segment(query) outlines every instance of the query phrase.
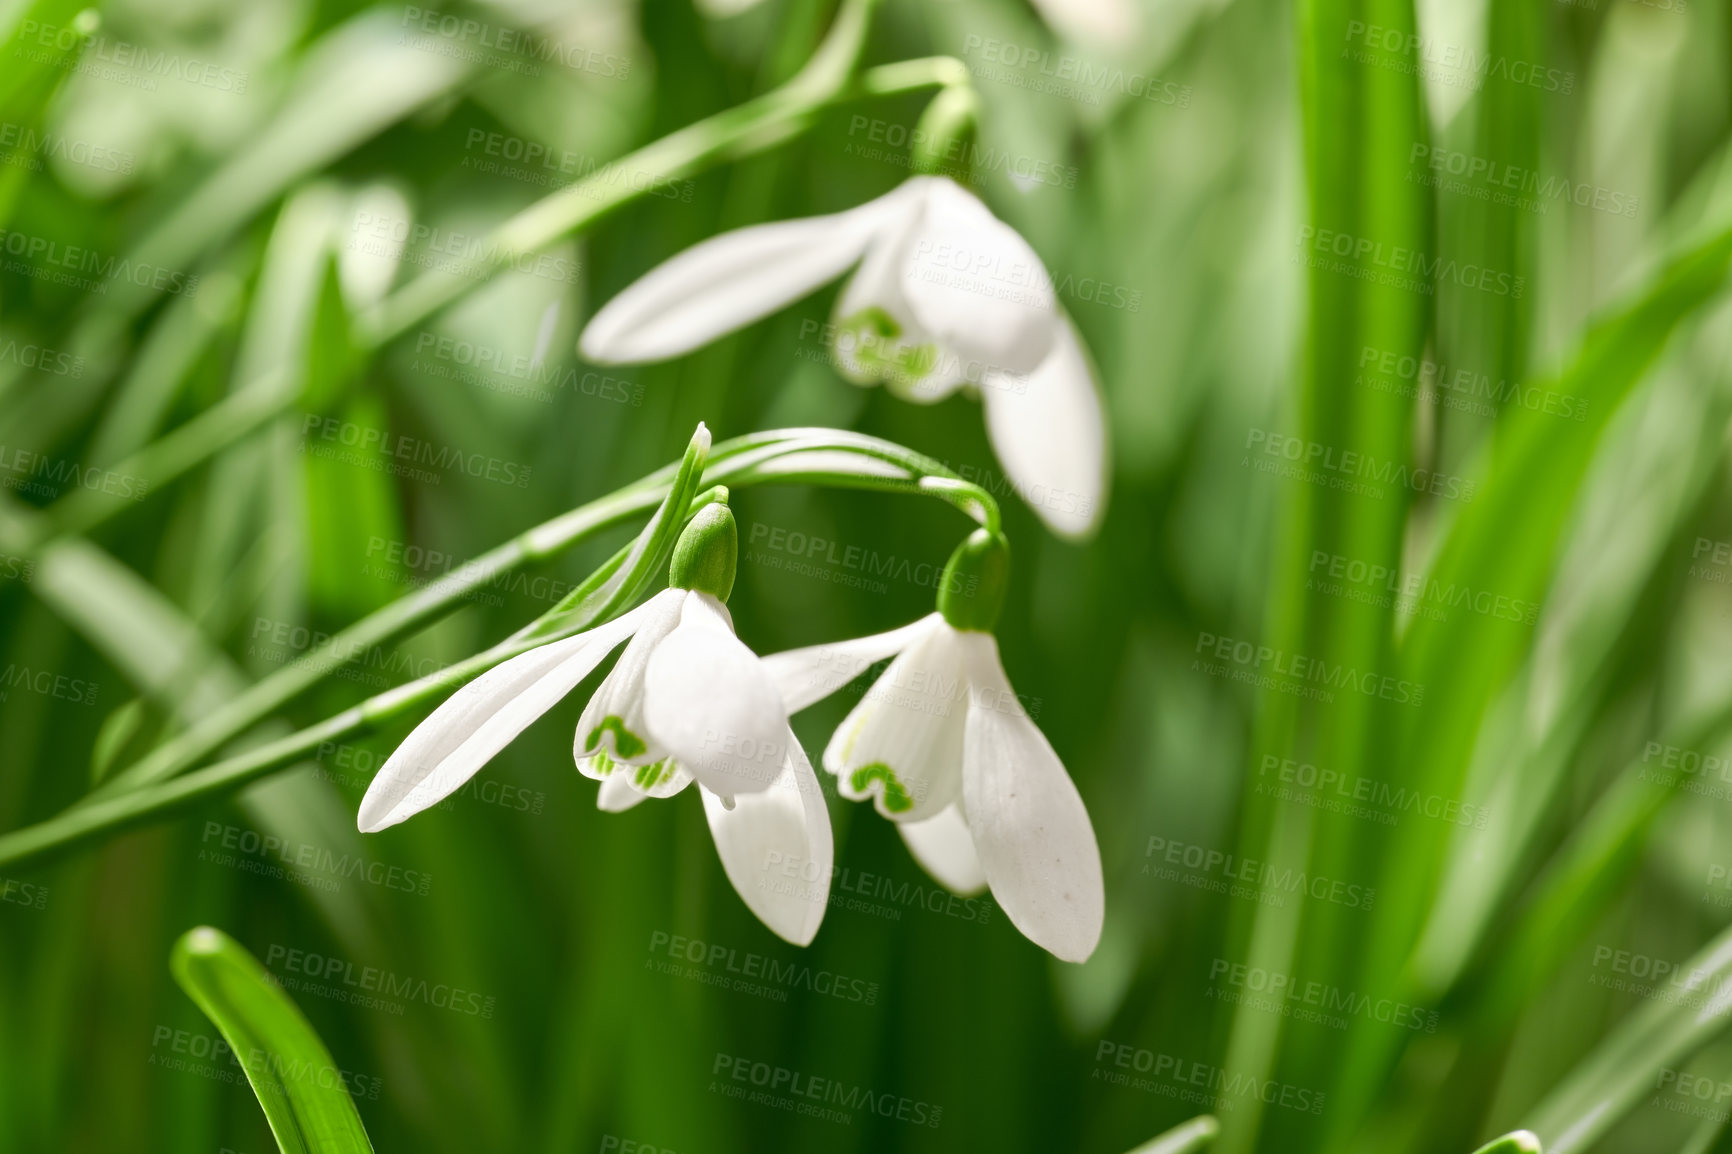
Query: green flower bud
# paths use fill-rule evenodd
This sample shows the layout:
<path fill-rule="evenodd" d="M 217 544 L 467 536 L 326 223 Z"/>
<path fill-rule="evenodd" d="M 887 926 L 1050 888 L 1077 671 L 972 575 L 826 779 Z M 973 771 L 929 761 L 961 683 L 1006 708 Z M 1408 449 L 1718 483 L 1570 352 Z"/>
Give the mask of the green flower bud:
<path fill-rule="evenodd" d="M 976 133 L 980 108 L 980 99 L 971 85 L 961 84 L 944 87 L 928 105 L 918 123 L 911 155 L 912 168 L 918 173 L 945 175 L 966 184 L 972 177 L 971 146 Z"/>
<path fill-rule="evenodd" d="M 950 625 L 959 630 L 991 632 L 1000 614 L 1010 577 L 1010 557 L 1007 538 L 982 528 L 974 531 L 953 553 L 946 566 L 939 588 L 937 608 Z"/>
<path fill-rule="evenodd" d="M 727 504 L 715 503 L 704 507 L 687 525 L 675 545 L 669 566 L 669 585 L 673 587 L 708 593 L 725 603 L 728 599 L 735 580 L 737 559 L 737 528 L 733 514 Z"/>

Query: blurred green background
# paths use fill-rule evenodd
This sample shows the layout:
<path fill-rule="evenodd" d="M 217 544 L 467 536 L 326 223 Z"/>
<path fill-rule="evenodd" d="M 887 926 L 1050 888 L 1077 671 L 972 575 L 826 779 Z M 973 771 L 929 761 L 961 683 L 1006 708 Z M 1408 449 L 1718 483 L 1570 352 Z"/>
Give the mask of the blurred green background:
<path fill-rule="evenodd" d="M 833 7 L 778 0 L 729 16 L 676 0 L 504 0 L 451 11 L 475 27 L 449 36 L 434 10 L 336 3 L 13 0 L 0 21 L 0 829 L 35 823 L 326 636 L 501 541 L 672 460 L 700 419 L 721 437 L 804 423 L 858 429 L 925 451 L 1000 496 L 1018 567 L 999 635 L 1007 669 L 1088 801 L 1108 878 L 1106 938 L 1086 966 L 1056 964 L 987 902 L 946 903 L 881 819 L 830 794 L 839 868 L 824 929 L 804 952 L 765 931 L 724 879 L 694 797 L 603 816 L 568 753 L 581 694 L 531 729 L 446 807 L 374 838 L 354 832 L 355 803 L 404 726 L 177 817 L 0 877 L 0 1151 L 269 1151 L 258 1105 L 166 967 L 171 942 L 194 923 L 224 927 L 278 975 L 333 1051 L 378 1150 L 471 1151 L 1121 1151 L 1199 1112 L 1219 1114 L 1228 1151 L 1463 1151 L 1504 1130 L 1533 1125 L 1554 1149 L 1711 1150 L 1732 1097 L 1724 938 L 1732 905 L 1732 748 L 1726 740 L 1732 525 L 1726 470 L 1731 27 L 1719 2 L 1146 0 L 1041 12 L 1017 0 L 885 0 L 867 43 L 866 64 L 944 53 L 965 61 L 985 107 L 968 183 L 1039 250 L 1099 367 L 1115 464 L 1105 527 L 1085 546 L 1053 539 L 999 473 L 971 398 L 922 407 L 843 382 L 822 343 L 834 288 L 664 366 L 598 369 L 575 358 L 576 335 L 593 307 L 681 248 L 730 227 L 852 207 L 902 181 L 925 95 L 842 100 L 781 146 L 664 185 L 360 359 L 343 338 L 386 290 L 453 264 L 492 225 L 617 156 L 786 81 L 819 43 Z M 800 488 L 741 491 L 738 630 L 760 653 L 893 627 L 931 610 L 929 582 L 966 525 L 935 502 Z M 627 538 L 624 530 L 486 591 L 401 647 L 367 652 L 260 732 L 275 736 L 472 653 L 534 618 Z M 118 464 L 266 376 L 293 401 L 169 484 L 146 487 Z M 742 1061 L 869 1091 L 876 1106 L 819 1119 L 730 1096 L 725 1073 Z M 488 464 L 391 471 L 387 439 Z M 795 722 L 814 755 L 853 700 L 843 693 Z M 886 579 L 834 562 L 814 538 L 896 561 Z M 741 991 L 725 984 L 756 955 L 789 976 Z M 1318 664 L 1366 687 L 1317 691 Z"/>

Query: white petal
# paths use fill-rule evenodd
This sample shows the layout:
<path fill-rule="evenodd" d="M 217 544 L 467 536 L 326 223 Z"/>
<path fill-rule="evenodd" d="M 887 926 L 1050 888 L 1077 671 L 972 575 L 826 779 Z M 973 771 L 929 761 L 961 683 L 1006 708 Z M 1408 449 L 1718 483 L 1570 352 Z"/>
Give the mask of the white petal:
<path fill-rule="evenodd" d="M 632 787 L 629 782 L 629 772 L 622 770 L 604 777 L 598 790 L 597 801 L 598 808 L 607 812 L 622 812 L 641 802 L 647 795 Z"/>
<path fill-rule="evenodd" d="M 421 723 L 394 752 L 372 781 L 359 807 L 357 823 L 361 832 L 378 832 L 438 802 L 457 789 L 530 724 L 575 688 L 643 619 L 647 604 L 590 631 L 525 652 L 499 665 L 458 690 Z"/>
<path fill-rule="evenodd" d="M 1019 378 L 995 373 L 984 382 L 981 392 L 988 432 L 998 458 L 1016 490 L 1050 528 L 1062 536 L 1074 539 L 1089 538 L 1098 527 L 1104 508 L 1104 489 L 1107 471 L 1103 407 L 1088 357 L 1068 318 L 1061 318 L 1061 335 L 1048 359 L 1034 372 Z"/>
<path fill-rule="evenodd" d="M 863 255 L 881 223 L 899 202 L 883 197 L 843 213 L 759 225 L 728 232 L 694 246 L 656 267 L 616 296 L 591 319 L 580 339 L 580 351 L 593 363 L 624 363 L 662 360 L 681 355 L 775 311 L 841 275 Z"/>
<path fill-rule="evenodd" d="M 763 658 L 764 666 L 777 685 L 789 713 L 795 713 L 834 693 L 877 662 L 905 650 L 943 618 L 936 612 L 909 625 L 883 633 L 777 653 Z"/>
<path fill-rule="evenodd" d="M 643 675 L 655 647 L 677 626 L 687 591 L 667 588 L 644 604 L 645 617 L 616 663 L 583 710 L 574 735 L 574 757 L 580 766 L 599 750 L 605 750 L 614 761 L 630 765 L 646 765 L 664 758 L 667 752 L 652 745 L 643 715 Z M 585 770 L 587 776 L 605 776 Z"/>
<path fill-rule="evenodd" d="M 750 909 L 775 933 L 794 944 L 807 945 L 813 938 L 825 913 L 833 861 L 832 831 L 821 788 L 797 739 L 789 732 L 786 736 L 788 756 L 780 773 L 767 791 L 734 796 L 732 809 L 707 788 L 700 791 L 719 856 L 731 883 Z"/>
<path fill-rule="evenodd" d="M 996 218 L 978 199 L 948 179 L 934 178 L 930 183 L 919 228 L 906 240 L 902 258 L 902 292 L 922 328 L 962 357 L 1013 375 L 1031 372 L 1045 360 L 1058 334 L 1058 316 L 1051 279 L 1037 254 L 1016 231 Z"/>
<path fill-rule="evenodd" d="M 1078 791 L 1045 737 L 1026 715 L 1004 675 L 993 638 L 984 632 L 967 634 L 968 661 L 973 694 L 968 710 L 963 785 L 967 820 L 975 848 L 996 901 L 1023 934 L 1064 961 L 1086 961 L 1098 943 L 1104 917 L 1104 891 L 1098 847 L 1089 817 Z"/>
<path fill-rule="evenodd" d="M 680 625 L 653 651 L 645 675 L 645 718 L 654 741 L 668 750 L 699 783 L 724 796 L 765 790 L 778 774 L 788 752 L 789 735 L 786 710 L 775 685 L 757 657 L 734 634 L 726 608 L 709 593 L 690 592 L 684 601 Z"/>
<path fill-rule="evenodd" d="M 972 836 L 959 807 L 953 804 L 926 821 L 898 823 L 897 827 L 913 856 L 929 874 L 952 891 L 967 896 L 978 892 L 986 886 L 985 874 L 975 851 Z"/>
<path fill-rule="evenodd" d="M 895 821 L 920 821 L 935 815 L 960 797 L 967 693 L 963 648 L 958 644 L 959 633 L 941 619 L 894 659 L 835 733 L 823 756 L 824 768 L 837 776 L 841 795 L 857 801 L 872 797 L 880 814 Z"/>

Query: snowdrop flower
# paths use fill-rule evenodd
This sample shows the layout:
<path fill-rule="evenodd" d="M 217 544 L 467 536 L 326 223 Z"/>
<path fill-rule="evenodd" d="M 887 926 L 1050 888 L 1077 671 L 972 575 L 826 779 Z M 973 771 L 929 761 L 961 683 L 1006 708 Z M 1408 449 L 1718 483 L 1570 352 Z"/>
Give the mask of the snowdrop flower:
<path fill-rule="evenodd" d="M 878 660 L 894 657 L 884 673 L 837 729 L 821 760 L 846 798 L 872 801 L 881 815 L 895 822 L 915 859 L 938 881 L 964 895 L 987 886 L 1018 930 L 1063 960 L 1081 962 L 1090 956 L 1099 940 L 1105 909 L 1098 845 L 1082 798 L 1049 743 L 1025 713 L 1003 669 L 992 630 L 1008 575 L 1008 554 L 1003 537 L 977 530 L 954 554 L 941 582 L 938 613 L 884 634 L 775 654 L 763 660 L 794 713 L 841 688 Z"/>
<path fill-rule="evenodd" d="M 703 508 L 682 533 L 670 565 L 670 587 L 613 621 L 513 657 L 462 688 L 417 727 L 381 768 L 360 804 L 358 827 L 377 833 L 449 796 L 529 725 L 580 684 L 624 640 L 627 647 L 586 707 L 577 731 L 576 754 L 581 772 L 602 780 L 599 803 L 604 810 L 622 811 L 647 797 L 670 797 L 696 780 L 723 868 L 748 907 L 776 933 L 795 944 L 809 944 L 823 917 L 828 894 L 779 893 L 763 885 L 763 864 L 774 852 L 813 863 L 828 875 L 833 858 L 831 829 L 818 781 L 789 725 L 777 688 L 756 656 L 737 638 L 725 603 L 734 581 L 738 530 L 725 504 Z"/>
<path fill-rule="evenodd" d="M 1055 301 L 1053 282 L 1031 246 L 968 192 L 946 177 L 918 176 L 872 202 L 838 214 L 785 221 L 731 231 L 699 244 L 657 267 L 614 298 L 591 319 L 580 340 L 581 352 L 594 363 L 659 361 L 681 355 L 790 304 L 859 265 L 839 299 L 829 339 L 842 373 L 859 384 L 883 383 L 907 399 L 932 403 L 966 387 L 980 395 L 993 448 L 1020 494 L 1055 532 L 1075 539 L 1093 534 L 1102 510 L 1106 448 L 1102 410 L 1092 366 L 1072 324 Z"/>

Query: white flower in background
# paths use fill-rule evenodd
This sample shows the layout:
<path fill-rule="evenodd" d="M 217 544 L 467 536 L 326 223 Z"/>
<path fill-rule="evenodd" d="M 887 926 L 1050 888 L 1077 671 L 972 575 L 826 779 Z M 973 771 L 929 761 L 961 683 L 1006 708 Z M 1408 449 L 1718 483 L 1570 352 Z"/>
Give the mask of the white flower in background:
<path fill-rule="evenodd" d="M 670 796 L 696 780 L 725 872 L 749 908 L 777 934 L 801 946 L 811 941 L 823 917 L 828 894 L 781 894 L 763 885 L 764 863 L 774 854 L 812 862 L 828 876 L 833 857 L 832 834 L 819 783 L 788 723 L 777 688 L 756 656 L 736 637 L 725 602 L 733 582 L 737 531 L 726 505 L 708 505 L 681 535 L 670 569 L 670 587 L 614 621 L 513 657 L 459 690 L 415 729 L 379 771 L 359 806 L 358 827 L 375 833 L 420 812 L 454 792 L 522 731 L 580 684 L 623 641 L 631 641 L 586 708 L 576 734 L 579 769 L 602 780 L 599 805 L 609 811 L 625 810 L 647 796 Z"/>
<path fill-rule="evenodd" d="M 674 358 L 771 313 L 859 266 L 838 300 L 830 344 L 841 372 L 860 384 L 884 383 L 906 399 L 932 403 L 964 387 L 979 393 L 994 450 L 1018 491 L 1053 530 L 1070 538 L 1091 535 L 1100 520 L 1106 471 L 1103 413 L 1092 366 L 1070 320 L 1056 304 L 1051 278 L 1031 247 L 971 194 L 947 178 L 920 176 L 869 203 L 841 213 L 754 226 L 714 236 L 658 266 L 614 298 L 591 319 L 580 340 L 582 355 L 596 363 L 646 362 Z"/>
<path fill-rule="evenodd" d="M 1004 673 L 992 629 L 1009 566 L 1003 539 L 979 530 L 957 550 L 940 584 L 940 611 L 903 628 L 882 634 L 775 654 L 764 659 L 791 712 L 798 712 L 842 687 L 879 660 L 895 658 L 836 731 L 823 756 L 823 767 L 836 776 L 843 797 L 873 800 L 879 813 L 895 822 L 915 859 L 938 881 L 964 895 L 987 886 L 1018 930 L 1063 960 L 1081 962 L 1091 955 L 1101 935 L 1105 895 L 1098 847 L 1089 817 L 1076 787 L 1043 734 L 1028 717 Z"/>

